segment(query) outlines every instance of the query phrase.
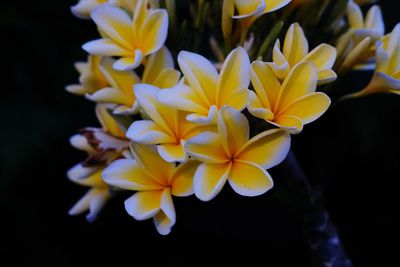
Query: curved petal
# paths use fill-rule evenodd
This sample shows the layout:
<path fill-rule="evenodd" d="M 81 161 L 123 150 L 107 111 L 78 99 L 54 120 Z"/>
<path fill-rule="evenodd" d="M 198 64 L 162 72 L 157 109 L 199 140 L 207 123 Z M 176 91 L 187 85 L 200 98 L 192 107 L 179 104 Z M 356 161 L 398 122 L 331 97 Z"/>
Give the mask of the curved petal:
<path fill-rule="evenodd" d="M 362 12 L 359 6 L 351 0 L 352 1 L 348 1 L 347 8 L 347 17 L 349 21 L 350 27 L 353 29 L 360 29 L 364 27 L 364 21 L 363 17 Z"/>
<path fill-rule="evenodd" d="M 194 193 L 193 184 L 193 180 L 195 173 L 197 169 L 200 164 L 200 162 L 195 160 L 188 160 L 188 161 L 179 165 L 176 169 L 172 177 L 171 186 L 172 191 L 172 195 L 182 197 L 188 196 L 193 194 Z"/>
<path fill-rule="evenodd" d="M 68 211 L 69 215 L 73 215 L 72 216 L 80 214 L 84 212 L 88 211 L 90 212 L 86 215 L 86 219 L 90 222 L 93 222 L 97 217 L 98 214 L 104 206 L 111 196 L 107 187 L 106 189 L 100 188 L 92 188 Z"/>
<path fill-rule="evenodd" d="M 160 102 L 166 105 L 173 107 L 177 109 L 200 114 L 208 114 L 208 107 L 202 105 L 201 99 L 195 94 L 191 88 L 185 85 L 181 84 L 170 89 L 166 89 L 162 90 L 158 93 L 157 98 Z"/>
<path fill-rule="evenodd" d="M 232 165 L 231 173 L 228 181 L 234 191 L 239 194 L 243 196 L 249 196 L 249 197 L 262 195 L 263 194 L 273 187 L 273 181 L 269 174 L 262 168 L 257 165 L 250 162 L 239 161 L 235 161 Z"/>
<path fill-rule="evenodd" d="M 125 71 L 134 69 L 138 67 L 141 63 L 143 59 L 143 52 L 140 50 L 136 49 L 134 53 L 134 56 L 123 57 L 119 59 L 113 64 L 113 68 L 120 71 Z"/>
<path fill-rule="evenodd" d="M 318 71 L 319 71 L 332 68 L 335 62 L 337 54 L 336 49 L 336 48 L 327 44 L 321 44 L 315 48 L 308 54 L 304 57 L 303 61 L 310 61 L 314 62 L 316 66 Z"/>
<path fill-rule="evenodd" d="M 201 106 L 209 106 L 216 103 L 216 91 L 218 80 L 218 73 L 213 64 L 204 57 L 200 55 L 193 53 L 185 51 L 181 51 L 178 56 L 178 62 L 181 70 L 184 75 L 185 79 L 196 94 L 199 100 L 201 100 Z"/>
<path fill-rule="evenodd" d="M 273 56 L 273 62 L 267 62 L 266 64 L 271 67 L 271 68 L 277 77 L 281 80 L 283 80 L 288 74 L 290 70 L 290 67 L 288 62 L 285 57 L 282 53 L 280 49 L 280 43 L 279 38 L 278 41 L 277 39 L 273 48 L 273 53 L 272 58 Z"/>
<path fill-rule="evenodd" d="M 239 151 L 235 158 L 243 161 L 252 162 L 263 167 L 264 169 L 268 169 L 273 167 L 281 163 L 285 158 L 290 149 L 291 139 L 289 134 L 284 131 L 280 129 L 274 129 L 265 131 L 255 136 L 248 141 L 241 151 Z"/>
<path fill-rule="evenodd" d="M 329 69 L 325 69 L 318 72 L 318 85 L 322 85 L 333 82 L 334 81 L 337 79 L 337 75 L 333 70 Z M 374 67 L 371 68 L 374 69 Z"/>
<path fill-rule="evenodd" d="M 164 188 L 161 184 L 152 179 L 145 171 L 142 166 L 139 165 L 136 160 L 132 159 L 121 159 L 115 161 L 108 166 L 102 173 L 103 180 L 108 184 L 123 189 L 136 191 L 139 190 L 158 190 Z"/>
<path fill-rule="evenodd" d="M 119 124 L 110 114 L 105 105 L 99 104 L 97 105 L 96 106 L 96 115 L 104 130 L 112 135 L 116 137 L 123 138 L 125 138 L 125 131 L 124 127 Z"/>
<path fill-rule="evenodd" d="M 128 214 L 133 217 L 137 220 L 146 220 L 155 216 L 161 209 L 161 201 L 163 190 L 158 190 L 154 191 L 144 191 L 138 192 L 129 198 L 124 202 L 125 208 Z"/>
<path fill-rule="evenodd" d="M 316 92 L 298 99 L 281 111 L 280 115 L 293 116 L 299 118 L 303 121 L 303 125 L 309 123 L 317 119 L 330 107 L 331 101 L 329 97 L 325 94 L 321 92 Z"/>
<path fill-rule="evenodd" d="M 250 62 L 248 54 L 244 48 L 240 47 L 233 50 L 228 56 L 225 60 L 221 70 L 218 82 L 217 97 L 217 102 L 220 107 L 227 104 L 233 92 L 234 92 L 238 89 L 244 88 L 248 88 L 250 81 L 249 73 L 250 69 Z M 247 98 L 245 102 L 247 103 Z"/>
<path fill-rule="evenodd" d="M 382 15 L 382 12 L 380 7 L 376 5 L 374 5 L 374 6 L 370 8 L 367 14 L 365 22 L 365 28 L 374 30 L 379 33 L 381 37 L 384 35 L 385 31 L 385 27 Z"/>
<path fill-rule="evenodd" d="M 95 102 L 102 103 L 113 103 L 125 105 L 132 105 L 131 100 L 127 98 L 125 94 L 119 90 L 114 88 L 109 87 L 105 88 L 104 88 L 97 91 L 92 94 L 86 94 L 85 97 L 90 100 Z"/>
<path fill-rule="evenodd" d="M 154 82 L 153 84 L 158 87 L 164 89 L 168 88 L 172 88 L 178 84 L 181 75 L 180 72 L 174 69 L 166 69 L 160 73 L 157 78 Z"/>
<path fill-rule="evenodd" d="M 159 234 L 163 235 L 167 235 L 171 232 L 173 224 L 171 220 L 167 217 L 165 213 L 161 211 L 160 211 L 153 217 L 153 221 L 156 228 Z"/>
<path fill-rule="evenodd" d="M 75 183 L 86 186 L 107 186 L 102 182 L 101 173 L 101 172 L 104 167 L 105 166 L 98 166 L 88 167 L 84 166 L 80 163 L 73 167 L 68 170 L 67 175 L 68 179 Z"/>
<path fill-rule="evenodd" d="M 195 136 L 188 140 L 185 144 L 185 148 L 189 155 L 194 158 L 204 162 L 217 164 L 220 163 L 226 163 L 229 159 L 225 153 L 222 143 L 221 136 L 217 133 L 206 131 Z"/>
<path fill-rule="evenodd" d="M 285 107 L 297 99 L 307 94 L 315 92 L 317 84 L 318 76 L 317 70 L 315 64 L 311 62 L 307 61 L 297 65 L 297 66 L 293 68 L 286 79 L 284 80 L 279 98 L 277 107 L 275 109 L 275 113 L 277 113 Z"/>
<path fill-rule="evenodd" d="M 255 90 L 260 100 L 264 107 L 271 110 L 275 107 L 281 88 L 281 84 L 277 77 L 269 66 L 261 61 L 256 61 L 252 63 L 250 73 L 251 80 Z"/>
<path fill-rule="evenodd" d="M 169 134 L 165 132 L 163 128 L 159 127 L 157 124 L 152 121 L 148 120 L 142 120 L 140 121 L 135 121 L 129 128 L 126 134 L 127 137 L 135 142 L 143 144 L 155 144 L 170 143 L 176 141 Z"/>
<path fill-rule="evenodd" d="M 218 118 L 218 131 L 222 138 L 222 143 L 227 154 L 232 156 L 238 151 L 245 145 L 249 138 L 249 131 L 250 133 L 249 124 L 247 118 L 239 111 L 233 108 L 224 105 L 220 111 Z"/>
<path fill-rule="evenodd" d="M 254 116 L 258 118 L 266 120 L 270 120 L 273 119 L 274 115 L 269 109 L 265 108 L 263 104 L 257 95 L 252 91 L 250 91 L 249 98 L 249 100 L 247 108 L 250 113 Z"/>
<path fill-rule="evenodd" d="M 242 111 L 246 106 L 248 102 L 249 94 L 250 90 L 246 87 L 247 88 L 240 88 L 230 93 L 224 101 L 223 105 L 229 106 L 239 111 Z"/>
<path fill-rule="evenodd" d="M 167 11 L 163 9 L 157 9 L 150 11 L 150 15 L 146 19 L 142 28 L 135 30 L 140 30 L 140 41 L 138 41 L 137 46 L 142 50 L 144 55 L 148 55 L 153 53 L 160 49 L 164 44 L 167 37 L 168 29 L 168 24 L 169 24 Z"/>
<path fill-rule="evenodd" d="M 101 32 L 106 34 L 106 36 L 110 38 L 118 44 L 128 50 L 132 49 L 133 38 L 132 29 L 131 31 L 132 20 L 124 10 L 120 8 L 110 5 L 106 4 L 102 5 L 92 11 L 91 17 L 96 24 L 99 28 Z"/>
<path fill-rule="evenodd" d="M 292 0 L 267 0 L 266 6 L 264 10 L 264 13 L 267 13 L 275 11 L 289 4 Z"/>
<path fill-rule="evenodd" d="M 216 164 L 202 163 L 198 168 L 195 173 L 194 180 L 194 191 L 197 198 L 203 201 L 208 201 L 214 198 L 222 189 L 228 178 L 230 174 L 231 167 L 231 163 L 220 164 Z"/>
<path fill-rule="evenodd" d="M 186 119 L 191 122 L 198 123 L 196 124 L 206 125 L 215 124 L 217 120 L 218 112 L 218 108 L 214 105 L 212 105 L 206 114 L 199 113 L 195 113 L 187 115 Z"/>
<path fill-rule="evenodd" d="M 169 179 L 173 173 L 175 168 L 175 164 L 167 162 L 161 158 L 154 146 L 148 146 L 131 143 L 131 151 L 138 163 L 143 167 L 145 172 L 155 180 L 159 183 L 163 185 L 167 185 Z"/>
<path fill-rule="evenodd" d="M 298 23 L 293 23 L 289 28 L 286 34 L 283 49 L 283 54 L 288 62 L 292 67 L 302 60 L 307 54 L 309 50 L 308 42 L 306 38 L 302 29 Z"/>
<path fill-rule="evenodd" d="M 238 16 L 233 16 L 233 18 L 238 19 L 246 18 L 252 16 L 262 13 L 266 6 L 265 1 L 261 0 L 234 0 L 235 5 L 238 12 Z"/>
<path fill-rule="evenodd" d="M 70 143 L 74 148 L 84 151 L 88 153 L 95 153 L 96 151 L 89 143 L 87 139 L 87 138 L 80 134 L 77 134 L 73 136 L 69 139 Z"/>
<path fill-rule="evenodd" d="M 150 56 L 147 61 L 145 65 L 144 71 L 142 77 L 143 82 L 145 83 L 154 84 L 154 83 L 158 77 L 165 69 L 174 68 L 174 62 L 171 54 L 169 50 L 164 46 L 159 50 L 155 53 Z M 159 87 L 162 88 L 164 87 Z"/>
<path fill-rule="evenodd" d="M 134 92 L 138 102 L 143 111 L 157 124 L 167 133 L 171 136 L 175 136 L 174 129 L 176 128 L 177 120 L 177 111 L 159 102 L 156 95 L 160 92 L 160 89 L 151 85 L 147 84 L 136 84 L 134 87 Z"/>
<path fill-rule="evenodd" d="M 274 122 L 270 121 L 270 123 L 278 127 L 287 131 L 292 134 L 297 134 L 301 132 L 303 128 L 303 122 L 298 118 L 294 116 L 289 116 L 281 115 L 281 116 L 274 118 Z"/>
<path fill-rule="evenodd" d="M 173 143 L 171 144 L 162 144 L 157 146 L 157 150 L 159 154 L 165 161 L 170 162 L 182 162 L 186 160 L 187 156 L 182 143 Z"/>
<path fill-rule="evenodd" d="M 131 52 L 120 46 L 110 39 L 106 38 L 102 38 L 85 43 L 82 47 L 85 51 L 93 55 L 106 56 L 127 56 L 131 55 Z"/>

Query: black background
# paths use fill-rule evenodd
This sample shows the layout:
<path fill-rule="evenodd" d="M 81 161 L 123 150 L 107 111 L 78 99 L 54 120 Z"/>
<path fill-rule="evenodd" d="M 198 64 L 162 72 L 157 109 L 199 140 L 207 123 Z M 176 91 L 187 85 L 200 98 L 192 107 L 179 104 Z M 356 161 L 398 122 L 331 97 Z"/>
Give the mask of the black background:
<path fill-rule="evenodd" d="M 87 126 L 97 126 L 92 103 L 65 92 L 64 85 L 77 82 L 77 74 L 73 68 L 73 62 L 85 59 L 86 55 L 80 48 L 81 44 L 96 37 L 95 27 L 89 22 L 77 19 L 70 14 L 69 8 L 75 1 L 4 1 L 0 3 L 1 40 L 2 52 L 1 73 L 2 81 L 0 103 L 1 124 L 0 139 L 0 266 L 74 266 L 84 264 L 113 264 L 112 266 L 140 266 L 139 261 L 149 265 L 202 266 L 237 263 L 248 266 L 310 266 L 310 255 L 297 218 L 281 203 L 267 194 L 257 198 L 245 198 L 234 194 L 228 185 L 217 198 L 208 203 L 202 203 L 193 197 L 175 200 L 178 219 L 172 233 L 166 237 L 158 236 L 151 221 L 138 222 L 128 216 L 123 207 L 123 200 L 129 196 L 129 192 L 112 199 L 95 223 L 87 223 L 83 217 L 69 217 L 66 212 L 87 190 L 68 181 L 65 175 L 66 170 L 85 156 L 69 146 L 68 138 L 81 128 Z M 314 183 L 321 183 L 324 189 L 326 205 L 342 237 L 344 245 L 355 266 L 395 266 L 398 261 L 399 194 L 400 150 L 399 126 L 400 120 L 400 97 L 395 95 L 375 95 L 341 104 L 293 138 L 293 147 L 306 173 Z M 387 30 L 391 30 L 399 18 L 393 1 L 381 1 Z M 354 90 L 362 87 L 368 80 L 369 74 L 356 73 L 343 84 L 343 90 Z"/>

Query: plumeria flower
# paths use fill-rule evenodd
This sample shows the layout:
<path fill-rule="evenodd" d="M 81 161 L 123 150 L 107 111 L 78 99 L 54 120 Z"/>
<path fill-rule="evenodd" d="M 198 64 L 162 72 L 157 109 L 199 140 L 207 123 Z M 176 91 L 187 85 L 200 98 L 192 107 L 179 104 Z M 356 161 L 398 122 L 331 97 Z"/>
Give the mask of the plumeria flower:
<path fill-rule="evenodd" d="M 279 38 L 276 42 L 273 49 L 273 63 L 268 63 L 275 74 L 280 80 L 284 80 L 296 65 L 306 61 L 311 61 L 315 63 L 318 71 L 318 85 L 329 83 L 335 80 L 337 76 L 335 72 L 332 69 L 336 59 L 336 49 L 328 44 L 321 44 L 309 52 L 309 44 L 302 29 L 298 23 L 294 23 L 289 28 L 286 34 L 283 47 L 283 51 L 281 51 Z"/>
<path fill-rule="evenodd" d="M 215 67 L 212 63 L 202 56 L 194 53 L 183 51 L 179 53 L 178 60 L 179 65 L 184 77 L 185 81 L 189 86 L 184 83 L 181 83 L 171 89 L 163 90 L 157 95 L 160 102 L 170 106 L 190 113 L 186 118 L 190 121 L 202 124 L 208 124 L 216 122 L 218 111 L 222 106 L 227 105 L 233 107 L 238 110 L 243 110 L 246 105 L 248 97 L 248 86 L 250 82 L 249 73 L 250 62 L 247 53 L 243 48 L 240 47 L 233 50 L 226 59 L 219 74 Z"/>
<path fill-rule="evenodd" d="M 193 194 L 193 175 L 199 163 L 193 160 L 190 160 L 176 167 L 174 163 L 168 163 L 161 158 L 158 153 L 153 147 L 131 143 L 131 150 L 134 159 L 121 159 L 116 161 L 106 168 L 102 173 L 104 181 L 108 184 L 122 189 L 139 191 L 125 201 L 125 208 L 128 213 L 137 220 L 144 220 L 152 218 L 158 232 L 163 235 L 168 235 L 176 221 L 176 215 L 172 199 L 172 196 L 184 197 Z"/>
<path fill-rule="evenodd" d="M 375 5 L 370 8 L 365 19 L 364 18 L 361 9 L 354 1 L 350 0 L 347 6 L 347 16 L 350 29 L 339 38 L 336 47 L 337 47 L 339 56 L 337 65 L 341 66 L 342 71 L 352 69 L 354 66 L 356 69 L 371 70 L 375 68 L 375 64 L 373 56 L 375 52 L 375 42 L 383 37 L 385 29 L 380 7 Z"/>
<path fill-rule="evenodd" d="M 75 63 L 75 69 L 80 73 L 79 80 L 80 84 L 68 85 L 66 88 L 67 91 L 71 93 L 81 95 L 94 93 L 96 91 L 107 86 L 107 82 L 102 74 L 100 70 L 100 65 L 101 57 L 89 55 L 87 62 L 79 62 Z"/>
<path fill-rule="evenodd" d="M 202 162 L 196 171 L 194 178 L 194 191 L 196 196 L 201 200 L 208 201 L 214 198 L 221 190 L 227 180 L 234 191 L 243 196 L 257 196 L 264 193 L 273 187 L 273 183 L 272 179 L 266 170 L 280 163 L 286 156 L 290 147 L 290 135 L 279 129 L 275 129 L 263 132 L 255 136 L 249 140 L 249 125 L 245 116 L 237 110 L 231 107 L 224 106 L 219 113 L 218 120 L 218 133 L 207 131 L 202 133 L 188 140 L 186 144 L 186 148 L 191 157 Z"/>
<path fill-rule="evenodd" d="M 99 90 L 92 94 L 87 94 L 86 97 L 94 102 L 114 104 L 114 114 L 134 114 L 138 112 L 138 105 L 133 90 L 133 85 L 140 83 L 148 83 L 163 88 L 170 88 L 174 86 L 178 83 L 180 77 L 180 73 L 174 69 L 174 62 L 170 52 L 165 46 L 157 52 L 151 55 L 147 61 L 144 69 L 143 78 L 141 79 L 132 71 L 120 71 L 116 70 L 112 67 L 115 62 L 114 59 L 107 57 L 103 59 L 100 68 L 102 74 L 109 85 Z"/>
<path fill-rule="evenodd" d="M 103 56 L 114 56 L 119 58 L 112 66 L 118 70 L 127 70 L 137 68 L 142 62 L 144 57 L 156 52 L 163 46 L 167 36 L 168 28 L 168 15 L 165 9 L 147 9 L 147 0 L 138 0 L 132 18 L 121 8 L 105 4 L 98 7 L 92 12 L 91 16 L 98 27 L 103 38 L 89 42 L 83 45 L 83 49 L 91 54 Z"/>
<path fill-rule="evenodd" d="M 377 43 L 376 54 L 376 69 L 372 79 L 367 87 L 361 91 L 346 97 L 359 97 L 368 95 L 374 93 L 391 93 L 400 94 L 400 24 L 397 24 L 391 33 L 382 40 Z"/>
<path fill-rule="evenodd" d="M 87 160 L 72 167 L 67 173 L 68 178 L 72 181 L 80 185 L 85 186 L 90 188 L 88 192 L 69 210 L 69 215 L 77 215 L 89 211 L 86 217 L 88 221 L 92 221 L 96 219 L 97 215 L 111 196 L 110 191 L 110 187 L 102 180 L 101 173 L 107 165 L 118 158 L 120 158 L 129 145 L 128 141 L 124 139 L 125 133 L 125 129 L 118 124 L 110 115 L 103 105 L 96 106 L 96 114 L 102 126 L 102 129 L 92 128 L 88 128 L 84 130 L 82 134 L 75 135 L 70 139 L 71 145 L 80 150 L 87 152 L 88 156 Z"/>
<path fill-rule="evenodd" d="M 318 78 L 318 72 L 314 63 L 306 61 L 295 66 L 289 74 L 282 84 L 271 69 L 268 64 L 261 61 L 256 61 L 251 66 L 250 76 L 255 92 L 251 91 L 249 98 L 248 109 L 250 113 L 256 117 L 263 119 L 276 126 L 286 130 L 293 134 L 301 132 L 304 124 L 310 123 L 320 117 L 328 108 L 331 102 L 328 96 L 321 92 L 315 92 Z"/>
<path fill-rule="evenodd" d="M 175 109 L 160 103 L 157 99 L 157 95 L 161 89 L 148 84 L 137 84 L 134 89 L 139 105 L 142 110 L 149 119 L 136 121 L 130 126 L 127 132 L 127 137 L 138 143 L 152 145 L 157 145 L 157 150 L 163 159 L 169 162 L 181 162 L 186 161 L 187 155 L 184 149 L 184 144 L 186 140 L 210 127 L 206 127 L 186 120 L 186 113 Z"/>

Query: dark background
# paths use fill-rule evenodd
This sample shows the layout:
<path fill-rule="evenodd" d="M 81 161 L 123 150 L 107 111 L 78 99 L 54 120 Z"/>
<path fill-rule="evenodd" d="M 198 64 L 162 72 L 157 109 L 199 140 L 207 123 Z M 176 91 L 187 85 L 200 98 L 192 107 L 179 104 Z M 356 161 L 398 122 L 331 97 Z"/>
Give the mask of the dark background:
<path fill-rule="evenodd" d="M 67 180 L 65 172 L 85 155 L 71 148 L 67 139 L 81 128 L 87 126 L 97 126 L 92 103 L 65 92 L 64 86 L 76 82 L 78 77 L 73 68 L 73 62 L 85 59 L 86 55 L 80 48 L 81 44 L 96 37 L 95 27 L 89 22 L 79 20 L 71 15 L 69 8 L 76 1 L 2 1 L 0 5 L 0 26 L 2 53 L 1 71 L 2 83 L 0 102 L 1 120 L 0 145 L 0 266 L 74 266 L 84 264 L 113 264 L 112 266 L 134 266 L 143 261 L 151 265 L 158 264 L 184 266 L 239 263 L 248 266 L 310 266 L 310 255 L 298 219 L 282 204 L 268 194 L 257 198 L 245 198 L 234 194 L 228 185 L 216 199 L 208 203 L 202 203 L 193 197 L 175 200 L 178 219 L 172 233 L 166 237 L 159 236 L 151 221 L 138 222 L 128 216 L 122 206 L 129 193 L 118 196 L 110 202 L 94 223 L 86 223 L 84 216 L 70 218 L 66 212 L 87 190 Z M 399 193 L 398 182 L 400 170 L 400 142 L 399 133 L 400 95 L 375 95 L 347 102 L 332 110 L 315 123 L 307 126 L 302 134 L 293 138 L 293 147 L 306 173 L 314 183 L 321 183 L 324 189 L 326 205 L 333 221 L 337 226 L 348 254 L 356 267 L 371 266 L 394 266 L 398 261 Z M 387 28 L 389 32 L 400 18 L 392 1 L 381 1 Z M 361 88 L 368 80 L 369 74 L 356 73 L 343 84 L 343 90 Z"/>

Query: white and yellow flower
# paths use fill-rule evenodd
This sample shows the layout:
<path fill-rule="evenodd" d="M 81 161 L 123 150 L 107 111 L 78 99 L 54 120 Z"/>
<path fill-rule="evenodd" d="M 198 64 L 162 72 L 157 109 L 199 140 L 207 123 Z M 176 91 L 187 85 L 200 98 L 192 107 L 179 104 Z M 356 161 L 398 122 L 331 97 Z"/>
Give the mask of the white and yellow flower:
<path fill-rule="evenodd" d="M 215 197 L 221 190 L 227 180 L 234 191 L 243 196 L 257 196 L 262 194 L 272 188 L 273 184 L 272 179 L 266 170 L 280 163 L 286 156 L 290 147 L 290 135 L 280 129 L 269 130 L 259 134 L 249 140 L 249 125 L 246 117 L 241 113 L 232 107 L 224 106 L 219 113 L 218 122 L 218 133 L 207 131 L 202 133 L 188 140 L 185 146 L 190 156 L 202 162 L 196 171 L 194 178 L 194 191 L 199 200 L 208 201 Z"/>
<path fill-rule="evenodd" d="M 181 70 L 184 76 L 185 81 L 188 85 L 181 83 L 171 89 L 163 90 L 157 95 L 160 102 L 180 110 L 190 113 L 186 118 L 190 121 L 202 124 L 210 124 L 216 122 L 218 111 L 222 106 L 227 105 L 233 107 L 238 110 L 244 110 L 248 99 L 248 86 L 250 82 L 249 73 L 250 62 L 247 53 L 243 48 L 239 47 L 231 52 L 226 59 L 219 74 L 215 67 L 212 63 L 202 56 L 194 53 L 183 51 L 178 55 L 178 62 Z"/>
<path fill-rule="evenodd" d="M 186 113 L 182 112 L 158 102 L 157 95 L 160 91 L 159 88 L 146 84 L 135 85 L 134 91 L 140 107 L 149 120 L 142 120 L 136 121 L 129 127 L 126 136 L 135 142 L 143 144 L 153 145 L 157 145 L 157 151 L 163 159 L 169 162 L 183 162 L 187 160 L 187 155 L 184 149 L 184 145 L 185 141 L 202 131 L 209 128 L 186 120 Z"/>
<path fill-rule="evenodd" d="M 280 42 L 278 39 L 276 42 L 273 49 L 273 62 L 267 63 L 271 68 L 275 74 L 280 80 L 284 80 L 295 66 L 303 62 L 312 61 L 316 65 L 318 73 L 318 85 L 329 83 L 333 81 L 338 77 L 332 69 L 336 59 L 336 49 L 328 44 L 321 44 L 309 52 L 309 44 L 302 29 L 298 23 L 294 23 L 289 28 L 286 34 L 283 46 L 283 52 L 280 48 Z"/>
<path fill-rule="evenodd" d="M 80 150 L 87 152 L 88 156 L 87 160 L 72 167 L 67 173 L 68 178 L 72 181 L 80 185 L 85 186 L 90 188 L 88 192 L 69 210 L 69 215 L 77 215 L 89 211 L 86 217 L 88 221 L 92 221 L 96 219 L 97 215 L 111 196 L 110 191 L 110 187 L 102 180 L 101 173 L 105 167 L 117 158 L 121 158 L 123 153 L 128 147 L 128 142 L 125 138 L 125 129 L 118 124 L 110 115 L 103 105 L 96 106 L 96 114 L 102 126 L 102 129 L 92 128 L 85 129 L 83 133 L 74 136 L 70 139 L 71 145 Z"/>
<path fill-rule="evenodd" d="M 79 0 L 79 2 L 75 5 L 71 7 L 71 12 L 77 17 L 84 19 L 89 19 L 90 17 L 91 12 L 97 7 L 102 4 L 109 2 L 109 0 Z"/>
<path fill-rule="evenodd" d="M 98 27 L 103 38 L 89 42 L 83 45 L 83 49 L 92 55 L 108 56 L 120 57 L 112 66 L 118 70 L 127 70 L 136 68 L 141 64 L 145 56 L 155 53 L 163 46 L 167 36 L 168 28 L 168 15 L 165 9 L 147 9 L 147 0 L 138 0 L 132 18 L 121 8 L 106 4 L 99 6 L 92 12 L 91 16 Z"/>
<path fill-rule="evenodd" d="M 364 70 L 371 70 L 375 68 L 374 56 L 375 50 L 375 42 L 383 37 L 385 28 L 381 10 L 379 6 L 375 5 L 370 8 L 365 19 L 364 18 L 361 9 L 354 1 L 350 0 L 347 6 L 347 16 L 349 27 L 348 31 L 339 38 L 336 46 L 338 51 L 338 61 L 337 63 L 340 67 L 341 71 L 347 71 L 353 68 Z"/>
<path fill-rule="evenodd" d="M 369 84 L 366 88 L 361 91 L 347 97 L 359 97 L 368 95 L 374 93 L 391 93 L 400 94 L 400 24 L 397 24 L 391 33 L 384 38 L 383 41 L 378 41 L 376 51 L 376 69 L 374 74 Z"/>
<path fill-rule="evenodd" d="M 168 163 L 161 158 L 155 148 L 153 147 L 131 143 L 131 149 L 134 159 L 121 159 L 116 161 L 104 170 L 102 174 L 105 182 L 115 187 L 128 190 L 139 191 L 125 201 L 125 208 L 128 213 L 137 220 L 144 220 L 152 218 L 158 232 L 163 235 L 168 235 L 176 221 L 176 215 L 174 206 L 172 196 L 184 197 L 193 194 L 193 176 L 199 163 L 193 160 L 190 160 L 176 167 L 174 163 Z"/>
<path fill-rule="evenodd" d="M 134 85 L 140 83 L 146 83 L 157 86 L 161 88 L 170 88 L 174 86 L 178 83 L 180 77 L 180 73 L 174 69 L 174 61 L 169 51 L 165 46 L 157 52 L 151 55 L 146 62 L 142 79 L 137 76 L 135 72 L 131 71 L 119 71 L 114 69 L 113 66 L 115 60 L 109 57 L 104 58 L 101 63 L 100 69 L 103 76 L 109 86 L 108 86 L 96 91 L 92 94 L 87 94 L 86 97 L 91 100 L 100 103 L 105 103 L 112 104 L 114 109 L 114 114 L 133 114 L 138 112 L 138 105 L 133 90 Z"/>
<path fill-rule="evenodd" d="M 68 85 L 66 88 L 67 91 L 74 94 L 81 95 L 94 93 L 96 91 L 107 86 L 107 82 L 102 74 L 100 70 L 100 65 L 101 57 L 89 55 L 87 62 L 79 62 L 75 63 L 75 69 L 80 73 L 79 80 L 80 84 Z"/>
<path fill-rule="evenodd" d="M 251 92 L 249 98 L 248 109 L 251 114 L 287 131 L 293 134 L 301 132 L 304 124 L 310 123 L 320 117 L 328 108 L 331 102 L 328 96 L 321 92 L 316 92 L 318 77 L 318 71 L 314 63 L 308 61 L 298 64 L 293 68 L 285 79 L 282 84 L 271 69 L 268 64 L 261 61 L 255 61 L 251 66 L 250 76 L 255 92 Z"/>

